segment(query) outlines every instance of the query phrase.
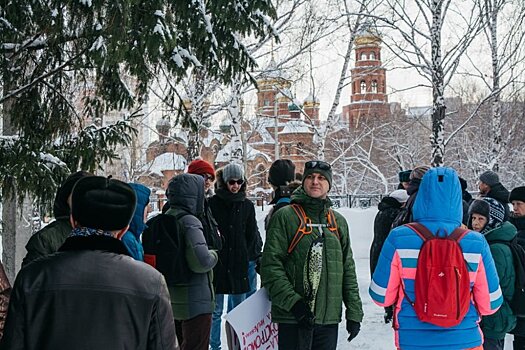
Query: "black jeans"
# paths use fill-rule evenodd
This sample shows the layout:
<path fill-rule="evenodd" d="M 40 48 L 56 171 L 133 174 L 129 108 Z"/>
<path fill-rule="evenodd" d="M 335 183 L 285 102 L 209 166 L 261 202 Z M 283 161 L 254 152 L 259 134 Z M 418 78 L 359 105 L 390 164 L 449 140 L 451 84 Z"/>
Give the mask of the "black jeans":
<path fill-rule="evenodd" d="M 294 350 L 336 350 L 338 337 L 338 324 L 328 325 L 317 325 L 311 330 L 306 330 L 302 328 L 299 328 L 297 324 L 287 324 L 279 323 L 278 344 L 279 349 Z M 311 344 L 310 348 L 306 347 L 303 343 L 306 339 L 307 343 L 311 337 Z"/>
<path fill-rule="evenodd" d="M 514 335 L 513 348 L 515 350 L 525 350 L 525 337 L 516 335 Z"/>

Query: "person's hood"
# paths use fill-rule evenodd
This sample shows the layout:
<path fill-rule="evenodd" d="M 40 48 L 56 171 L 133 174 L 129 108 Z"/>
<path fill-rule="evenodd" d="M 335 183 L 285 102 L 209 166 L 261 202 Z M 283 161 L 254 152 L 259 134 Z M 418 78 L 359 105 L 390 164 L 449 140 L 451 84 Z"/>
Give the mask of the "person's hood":
<path fill-rule="evenodd" d="M 396 209 L 401 208 L 402 204 L 395 199 L 395 198 L 389 196 L 385 196 L 378 205 L 378 210 L 381 211 L 391 208 L 395 208 Z"/>
<path fill-rule="evenodd" d="M 427 171 L 423 178 L 418 190 L 412 212 L 414 220 L 423 224 L 433 232 L 437 232 L 438 228 L 444 229 L 449 234 L 457 227 L 461 225 L 463 212 L 462 197 L 462 192 L 458 176 L 454 169 L 446 167 L 436 167 Z"/>
<path fill-rule="evenodd" d="M 196 216 L 202 214 L 204 210 L 204 178 L 199 175 L 185 173 L 176 176 L 169 182 L 167 195 L 171 208 L 178 208 L 186 211 Z"/>
<path fill-rule="evenodd" d="M 515 238 L 517 234 L 517 229 L 511 222 L 505 221 L 495 228 L 487 232 L 483 233 L 486 239 L 489 243 L 493 241 L 503 241 L 510 242 Z"/>
<path fill-rule="evenodd" d="M 151 192 L 149 188 L 141 184 L 135 183 L 129 183 L 135 192 L 137 198 L 137 202 L 136 207 L 134 214 L 130 223 L 129 231 L 140 241 L 140 236 L 145 229 L 144 216 L 144 211 L 149 202 Z"/>

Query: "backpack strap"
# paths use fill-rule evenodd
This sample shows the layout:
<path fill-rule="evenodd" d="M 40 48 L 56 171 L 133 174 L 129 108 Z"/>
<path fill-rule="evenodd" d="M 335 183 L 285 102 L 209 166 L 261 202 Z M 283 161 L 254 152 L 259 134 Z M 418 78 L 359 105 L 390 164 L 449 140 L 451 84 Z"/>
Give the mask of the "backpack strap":
<path fill-rule="evenodd" d="M 456 240 L 458 243 L 469 231 L 469 230 L 460 226 L 455 229 L 454 230 L 448 237 L 450 239 Z"/>
<path fill-rule="evenodd" d="M 435 237 L 430 230 L 424 226 L 424 225 L 417 222 L 411 222 L 413 223 L 408 223 L 403 225 L 411 229 L 420 236 L 420 238 L 424 241 L 426 241 L 435 238 Z"/>
<path fill-rule="evenodd" d="M 295 203 L 290 205 L 298 217 L 300 222 L 296 232 L 288 248 L 288 254 L 290 254 L 295 248 L 304 235 L 312 234 L 313 230 L 311 223 L 311 218 L 307 217 L 303 207 Z"/>
<path fill-rule="evenodd" d="M 337 237 L 340 241 L 340 235 L 338 229 L 337 223 L 335 217 L 335 215 L 332 209 L 329 209 L 327 213 L 327 217 L 328 229 L 337 236 Z"/>

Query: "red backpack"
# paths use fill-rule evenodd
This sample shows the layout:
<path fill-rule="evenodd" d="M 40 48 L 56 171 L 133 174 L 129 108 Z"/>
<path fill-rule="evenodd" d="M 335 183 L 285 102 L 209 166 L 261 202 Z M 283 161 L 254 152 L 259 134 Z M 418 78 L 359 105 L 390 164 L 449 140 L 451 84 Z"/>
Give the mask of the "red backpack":
<path fill-rule="evenodd" d="M 415 282 L 415 302 L 411 301 L 405 293 L 405 297 L 412 305 L 419 320 L 439 326 L 448 328 L 460 324 L 469 309 L 471 297 L 469 272 L 459 242 L 469 230 L 459 227 L 446 237 L 440 237 L 433 235 L 424 225 L 417 223 L 410 223 L 405 225 L 414 231 L 424 240 L 418 258 Z"/>

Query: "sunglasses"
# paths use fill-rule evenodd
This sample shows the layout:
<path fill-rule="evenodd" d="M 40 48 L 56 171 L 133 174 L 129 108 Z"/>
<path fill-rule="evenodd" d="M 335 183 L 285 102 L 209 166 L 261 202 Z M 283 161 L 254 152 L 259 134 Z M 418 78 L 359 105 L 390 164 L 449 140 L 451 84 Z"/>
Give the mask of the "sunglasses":
<path fill-rule="evenodd" d="M 241 185 L 245 182 L 244 181 L 243 179 L 238 179 L 240 180 L 229 180 L 228 183 L 231 187 L 232 186 L 235 184 Z"/>
<path fill-rule="evenodd" d="M 315 168 L 322 170 L 329 170 L 331 169 L 331 165 L 329 163 L 322 161 L 309 161 L 305 163 L 305 169 L 317 169 Z"/>

